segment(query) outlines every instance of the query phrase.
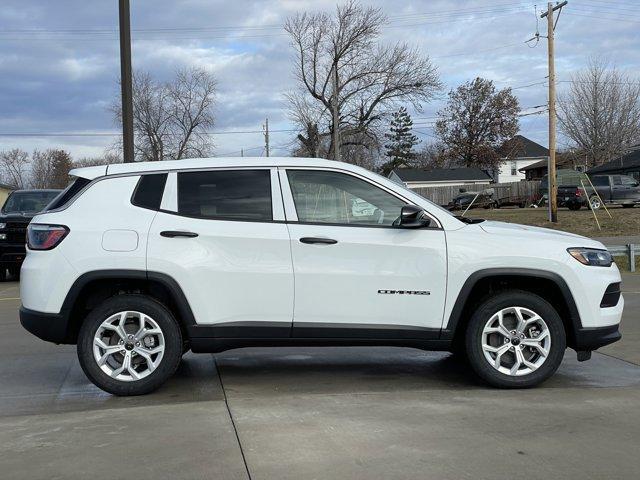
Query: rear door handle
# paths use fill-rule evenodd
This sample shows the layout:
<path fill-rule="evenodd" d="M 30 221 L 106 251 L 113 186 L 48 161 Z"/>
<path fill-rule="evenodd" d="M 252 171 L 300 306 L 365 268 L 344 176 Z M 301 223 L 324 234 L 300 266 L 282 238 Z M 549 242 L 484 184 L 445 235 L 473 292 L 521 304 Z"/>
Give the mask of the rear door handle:
<path fill-rule="evenodd" d="M 330 245 L 338 243 L 338 241 L 333 239 L 328 238 L 316 237 L 304 237 L 299 239 L 301 243 L 310 244 L 323 244 Z"/>
<path fill-rule="evenodd" d="M 190 238 L 198 237 L 198 234 L 194 232 L 184 231 L 164 231 L 160 232 L 161 236 L 169 238 L 181 237 L 185 237 Z"/>

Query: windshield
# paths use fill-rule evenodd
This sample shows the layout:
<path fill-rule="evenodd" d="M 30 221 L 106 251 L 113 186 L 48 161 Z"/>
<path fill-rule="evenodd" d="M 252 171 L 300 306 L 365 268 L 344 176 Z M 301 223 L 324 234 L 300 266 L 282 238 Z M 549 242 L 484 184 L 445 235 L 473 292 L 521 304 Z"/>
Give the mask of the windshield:
<path fill-rule="evenodd" d="M 2 209 L 2 213 L 6 214 L 19 213 L 37 213 L 43 210 L 60 192 L 58 191 L 26 191 L 24 192 L 14 192 L 8 197 Z"/>

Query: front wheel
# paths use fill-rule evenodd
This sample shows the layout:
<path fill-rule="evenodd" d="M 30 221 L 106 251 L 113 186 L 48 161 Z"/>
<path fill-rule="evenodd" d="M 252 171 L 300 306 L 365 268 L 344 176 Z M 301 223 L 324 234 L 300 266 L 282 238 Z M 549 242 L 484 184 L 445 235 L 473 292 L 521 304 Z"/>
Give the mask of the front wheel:
<path fill-rule="evenodd" d="M 518 290 L 512 290 L 503 292 L 485 300 L 476 308 L 467 327 L 465 343 L 469 362 L 476 374 L 492 386 L 503 388 L 525 388 L 534 386 L 548 379 L 558 368 L 562 360 L 566 346 L 565 330 L 562 321 L 554 308 L 542 298 L 532 293 Z"/>
<path fill-rule="evenodd" d="M 160 303 L 149 297 L 141 295 L 120 295 L 107 300 L 90 312 L 83 323 L 78 336 L 77 352 L 82 369 L 90 380 L 101 389 L 113 394 L 123 396 L 146 394 L 158 388 L 173 375 L 179 364 L 183 353 L 183 342 L 180 327 L 171 313 Z"/>

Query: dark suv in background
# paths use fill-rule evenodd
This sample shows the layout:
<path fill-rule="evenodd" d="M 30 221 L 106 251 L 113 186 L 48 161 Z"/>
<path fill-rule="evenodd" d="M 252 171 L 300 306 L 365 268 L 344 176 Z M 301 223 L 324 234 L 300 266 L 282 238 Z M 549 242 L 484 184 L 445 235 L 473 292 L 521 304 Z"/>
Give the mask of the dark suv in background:
<path fill-rule="evenodd" d="M 18 190 L 11 193 L 8 197 L 0 211 L 0 281 L 5 280 L 8 269 L 11 276 L 18 277 L 26 252 L 25 246 L 27 226 L 32 218 L 46 207 L 62 190 Z"/>

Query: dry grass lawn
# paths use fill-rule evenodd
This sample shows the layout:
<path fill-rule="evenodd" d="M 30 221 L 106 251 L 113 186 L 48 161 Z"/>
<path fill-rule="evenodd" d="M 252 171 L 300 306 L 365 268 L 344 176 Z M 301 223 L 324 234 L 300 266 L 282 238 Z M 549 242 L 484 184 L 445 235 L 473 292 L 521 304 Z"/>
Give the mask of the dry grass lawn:
<path fill-rule="evenodd" d="M 630 208 L 613 207 L 609 209 L 613 219 L 602 209 L 596 212 L 602 230 L 597 227 L 592 211 L 584 208 L 578 211 L 573 211 L 563 208 L 558 210 L 558 222 L 554 224 L 548 221 L 548 212 L 546 207 L 536 208 L 504 208 L 491 210 L 479 209 L 474 209 L 467 212 L 468 217 L 508 222 L 555 229 L 569 232 L 589 237 L 597 237 L 627 235 L 640 235 L 640 207 Z M 460 215 L 462 211 L 456 211 L 455 214 Z"/>

